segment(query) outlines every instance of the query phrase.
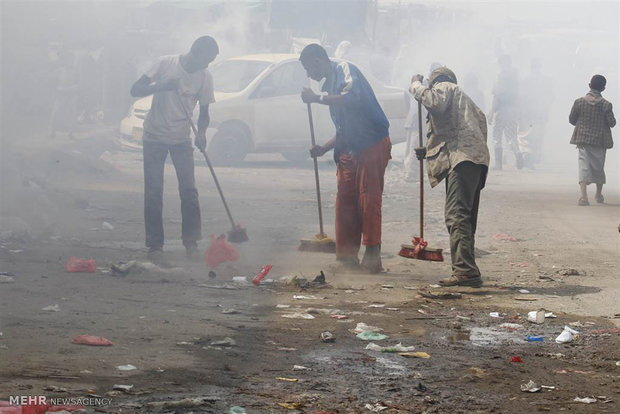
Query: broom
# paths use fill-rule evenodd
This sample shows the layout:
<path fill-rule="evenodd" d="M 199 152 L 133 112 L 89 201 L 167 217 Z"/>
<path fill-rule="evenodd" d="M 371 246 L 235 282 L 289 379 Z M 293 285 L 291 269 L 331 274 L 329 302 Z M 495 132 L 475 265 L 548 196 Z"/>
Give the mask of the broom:
<path fill-rule="evenodd" d="M 414 236 L 412 240 L 412 244 L 405 244 L 401 245 L 401 249 L 398 255 L 403 257 L 429 261 L 443 261 L 442 249 L 430 248 L 428 247 L 428 243 L 424 238 L 424 222 L 423 218 L 424 204 L 424 170 L 423 161 L 421 158 L 419 167 L 420 183 L 420 237 Z M 418 115 L 419 147 L 423 147 L 422 120 L 422 104 L 418 100 Z"/>
<path fill-rule="evenodd" d="M 318 208 L 319 226 L 320 232 L 312 239 L 302 239 L 300 242 L 299 251 L 309 251 L 329 253 L 336 253 L 336 248 L 335 241 L 327 236 L 324 231 L 323 222 L 319 175 L 317 158 L 313 156 L 317 202 Z M 312 147 L 316 146 L 311 105 L 309 102 L 307 106 L 309 121 Z"/>

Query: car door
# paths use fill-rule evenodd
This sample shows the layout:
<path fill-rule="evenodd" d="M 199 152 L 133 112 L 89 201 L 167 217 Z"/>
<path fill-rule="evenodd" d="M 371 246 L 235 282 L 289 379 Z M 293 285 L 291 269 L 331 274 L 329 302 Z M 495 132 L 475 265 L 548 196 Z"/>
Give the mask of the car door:
<path fill-rule="evenodd" d="M 306 149 L 310 147 L 309 129 L 307 107 L 301 100 L 300 95 L 301 89 L 311 85 L 299 60 L 295 60 L 279 65 L 260 82 L 250 98 L 254 107 L 254 125 L 255 145 L 263 150 L 270 150 L 280 152 L 290 149 Z M 313 105 L 313 109 L 317 113 L 314 126 L 320 129 L 325 120 L 320 114 L 325 112 L 326 107 L 315 110 L 319 105 Z"/>

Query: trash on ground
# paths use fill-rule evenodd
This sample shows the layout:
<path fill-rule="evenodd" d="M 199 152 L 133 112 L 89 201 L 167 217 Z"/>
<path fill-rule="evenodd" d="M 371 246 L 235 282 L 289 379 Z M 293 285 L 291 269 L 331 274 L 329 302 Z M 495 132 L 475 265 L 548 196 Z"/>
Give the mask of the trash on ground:
<path fill-rule="evenodd" d="M 503 233 L 498 233 L 493 235 L 493 239 L 495 240 L 504 241 L 509 241 L 513 242 L 518 241 L 518 239 L 507 234 Z"/>
<path fill-rule="evenodd" d="M 555 339 L 556 343 L 568 343 L 573 341 L 574 340 L 574 336 L 579 334 L 579 332 L 573 329 L 568 326 L 565 326 L 563 332 Z"/>
<path fill-rule="evenodd" d="M 246 410 L 242 407 L 238 406 L 233 406 L 228 410 L 227 414 L 246 414 Z"/>
<path fill-rule="evenodd" d="M 232 308 L 228 309 L 222 309 L 222 314 L 240 314 L 241 312 L 239 310 Z"/>
<path fill-rule="evenodd" d="M 126 392 L 132 391 L 130 390 L 135 386 L 133 385 L 128 385 L 118 384 L 114 384 L 112 388 L 114 390 Z"/>
<path fill-rule="evenodd" d="M 597 399 L 592 397 L 586 397 L 582 398 L 578 397 L 574 397 L 573 401 L 581 403 L 589 404 L 597 402 Z"/>
<path fill-rule="evenodd" d="M 349 317 L 348 315 L 334 314 L 330 314 L 329 317 L 334 319 L 341 320 L 348 319 Z"/>
<path fill-rule="evenodd" d="M 378 345 L 374 343 L 369 343 L 364 349 L 374 351 L 385 353 L 411 352 L 415 350 L 415 346 L 404 346 L 400 343 L 392 346 L 387 346 L 383 347 Z"/>
<path fill-rule="evenodd" d="M 296 378 L 278 377 L 274 378 L 279 381 L 290 382 L 297 382 L 300 381 Z"/>
<path fill-rule="evenodd" d="M 523 361 L 521 357 L 519 356 L 511 356 L 511 362 L 516 363 L 523 363 Z"/>
<path fill-rule="evenodd" d="M 106 221 L 105 220 L 102 224 L 102 229 L 107 230 L 114 230 L 114 226 L 108 222 Z"/>
<path fill-rule="evenodd" d="M 300 403 L 294 403 L 278 402 L 277 405 L 283 408 L 290 410 L 294 410 L 298 409 L 301 405 Z"/>
<path fill-rule="evenodd" d="M 546 313 L 544 309 L 540 309 L 542 310 L 528 312 L 527 319 L 528 321 L 536 324 L 540 324 L 544 323 L 545 319 L 545 315 Z"/>
<path fill-rule="evenodd" d="M 87 335 L 80 335 L 73 338 L 72 343 L 77 344 L 93 346 L 112 346 L 113 344 L 112 342 L 104 338 L 99 336 Z"/>
<path fill-rule="evenodd" d="M 356 337 L 363 340 L 370 341 L 378 341 L 386 339 L 389 337 L 385 335 L 377 332 L 371 331 L 364 331 L 357 334 Z"/>
<path fill-rule="evenodd" d="M 373 412 L 380 412 L 388 409 L 388 407 L 381 404 L 382 403 L 370 404 L 369 403 L 365 405 L 365 408 Z"/>
<path fill-rule="evenodd" d="M 282 316 L 283 318 L 298 319 L 304 319 L 311 320 L 309 319 L 314 319 L 316 318 L 312 315 L 308 313 L 292 313 L 288 314 L 283 314 Z"/>
<path fill-rule="evenodd" d="M 277 304 L 276 307 L 277 308 L 283 309 L 286 308 L 290 308 L 291 305 L 285 304 Z"/>
<path fill-rule="evenodd" d="M 417 351 L 419 352 L 403 352 L 397 353 L 401 356 L 408 358 L 418 358 L 427 359 L 431 357 L 429 353 L 423 352 Z"/>
<path fill-rule="evenodd" d="M 518 292 L 522 294 L 527 294 L 532 293 L 528 290 L 524 289 L 519 289 Z"/>
<path fill-rule="evenodd" d="M 499 312 L 490 312 L 489 315 L 490 317 L 497 318 L 502 318 L 502 317 Z"/>
<path fill-rule="evenodd" d="M 384 331 L 382 330 L 384 329 L 377 327 L 368 325 L 365 323 L 361 322 L 357 324 L 355 329 L 354 330 L 355 333 L 359 333 L 367 331 L 378 332 Z"/>
<path fill-rule="evenodd" d="M 524 328 L 523 325 L 514 323 L 503 323 L 498 327 L 503 328 L 509 331 L 514 331 L 519 330 Z"/>
<path fill-rule="evenodd" d="M 125 364 L 127 365 L 120 365 L 116 367 L 118 370 L 123 371 L 130 371 L 135 370 L 138 368 L 133 365 L 129 364 Z"/>
<path fill-rule="evenodd" d="M 370 308 L 384 308 L 385 306 L 385 304 L 374 303 L 367 306 Z"/>
<path fill-rule="evenodd" d="M 67 388 L 55 386 L 56 385 L 49 385 L 44 388 L 45 391 L 55 392 L 58 393 L 62 393 L 67 392 Z"/>
<path fill-rule="evenodd" d="M 96 272 L 96 263 L 94 259 L 89 259 L 79 258 L 72 255 L 67 262 L 65 268 L 67 272 L 84 273 L 92 273 Z"/>
<path fill-rule="evenodd" d="M 252 282 L 255 286 L 259 286 L 261 282 L 269 273 L 272 268 L 272 266 L 268 264 L 262 267 L 252 280 Z"/>
<path fill-rule="evenodd" d="M 211 279 L 215 279 L 217 276 L 216 272 L 212 270 L 211 269 L 208 273 L 208 277 Z"/>
<path fill-rule="evenodd" d="M 295 295 L 294 294 L 293 299 L 298 300 L 315 300 L 320 299 L 315 296 L 311 295 Z"/>
<path fill-rule="evenodd" d="M 331 343 L 335 342 L 336 338 L 331 332 L 327 331 L 320 333 L 320 338 L 322 342 Z"/>
<path fill-rule="evenodd" d="M 0 283 L 14 283 L 15 281 L 14 277 L 6 275 L 0 275 Z"/>
<path fill-rule="evenodd" d="M 294 365 L 293 368 L 294 371 L 299 371 L 310 370 L 312 369 L 304 366 L 298 365 Z"/>
<path fill-rule="evenodd" d="M 543 341 L 543 337 L 541 336 L 527 336 L 526 340 L 529 342 L 541 342 Z"/>
<path fill-rule="evenodd" d="M 427 292 L 419 292 L 422 297 L 433 299 L 459 299 L 463 298 L 461 293 L 449 292 L 443 293 L 445 292 L 436 292 L 431 291 Z"/>
<path fill-rule="evenodd" d="M 173 276 L 178 275 L 182 275 L 184 272 L 183 268 L 178 267 L 170 268 L 164 268 L 150 262 L 142 262 L 134 260 L 126 262 L 122 262 L 110 266 L 110 274 L 114 276 L 126 276 L 130 274 L 154 273 Z"/>
<path fill-rule="evenodd" d="M 394 307 L 389 307 L 387 308 L 386 309 L 386 310 L 393 311 L 400 311 L 400 308 Z"/>
<path fill-rule="evenodd" d="M 43 308 L 42 309 L 43 311 L 54 312 L 59 312 L 60 310 L 59 305 L 57 304 L 53 304 L 55 305 L 50 305 Z"/>
<path fill-rule="evenodd" d="M 529 382 L 525 384 L 521 384 L 520 389 L 521 387 L 521 391 L 533 393 L 538 392 L 541 390 L 541 386 L 540 386 L 536 383 L 534 381 L 530 380 Z"/>
<path fill-rule="evenodd" d="M 556 315 L 551 312 L 545 312 L 545 318 L 557 318 L 557 315 Z"/>
<path fill-rule="evenodd" d="M 236 342 L 231 338 L 229 337 L 225 337 L 224 339 L 216 341 L 211 342 L 211 344 L 209 345 L 216 346 L 224 346 L 231 347 L 236 346 Z"/>
<path fill-rule="evenodd" d="M 245 285 L 249 285 L 250 282 L 248 281 L 247 277 L 243 276 L 235 276 L 232 278 L 232 282 L 236 284 Z"/>
<path fill-rule="evenodd" d="M 210 268 L 215 269 L 220 263 L 235 261 L 239 260 L 240 256 L 235 246 L 234 246 L 226 241 L 226 236 L 223 234 L 217 237 L 213 235 L 210 236 L 211 244 L 205 252 L 204 257 L 205 262 Z"/>

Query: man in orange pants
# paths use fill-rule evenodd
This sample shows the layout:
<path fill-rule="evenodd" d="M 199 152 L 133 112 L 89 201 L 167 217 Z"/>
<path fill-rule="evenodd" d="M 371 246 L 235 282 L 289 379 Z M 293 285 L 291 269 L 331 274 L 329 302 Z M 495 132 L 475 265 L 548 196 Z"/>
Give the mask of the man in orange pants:
<path fill-rule="evenodd" d="M 358 256 L 361 242 L 366 246 L 361 267 L 370 273 L 379 273 L 382 269 L 380 253 L 381 249 L 381 212 L 385 170 L 391 155 L 391 144 L 389 136 L 389 122 L 380 106 L 370 85 L 358 68 L 351 63 L 331 61 L 323 48 L 317 44 L 312 44 L 305 47 L 300 56 L 301 62 L 310 78 L 317 81 L 325 80 L 322 90 L 328 94 L 317 95 L 310 89 L 303 89 L 301 96 L 304 103 L 319 103 L 329 106 L 331 116 L 336 128 L 336 136 L 323 145 L 316 145 L 310 152 L 312 157 L 319 157 L 333 149 L 337 165 L 336 232 L 336 253 L 337 259 L 353 269 L 360 267 Z"/>

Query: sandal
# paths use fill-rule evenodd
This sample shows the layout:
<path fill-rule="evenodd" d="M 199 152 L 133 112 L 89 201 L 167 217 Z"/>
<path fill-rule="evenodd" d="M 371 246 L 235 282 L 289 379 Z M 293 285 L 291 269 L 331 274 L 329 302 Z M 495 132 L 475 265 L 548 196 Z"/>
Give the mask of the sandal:
<path fill-rule="evenodd" d="M 437 283 L 443 287 L 457 286 L 481 287 L 483 283 L 480 276 L 456 275 L 452 275 L 451 277 L 441 280 Z"/>
<path fill-rule="evenodd" d="M 599 196 L 595 196 L 595 201 L 600 204 L 604 204 L 604 198 L 602 194 Z"/>
<path fill-rule="evenodd" d="M 580 206 L 588 206 L 590 205 L 588 199 L 583 197 L 581 197 L 580 199 L 579 197 L 578 204 Z"/>

